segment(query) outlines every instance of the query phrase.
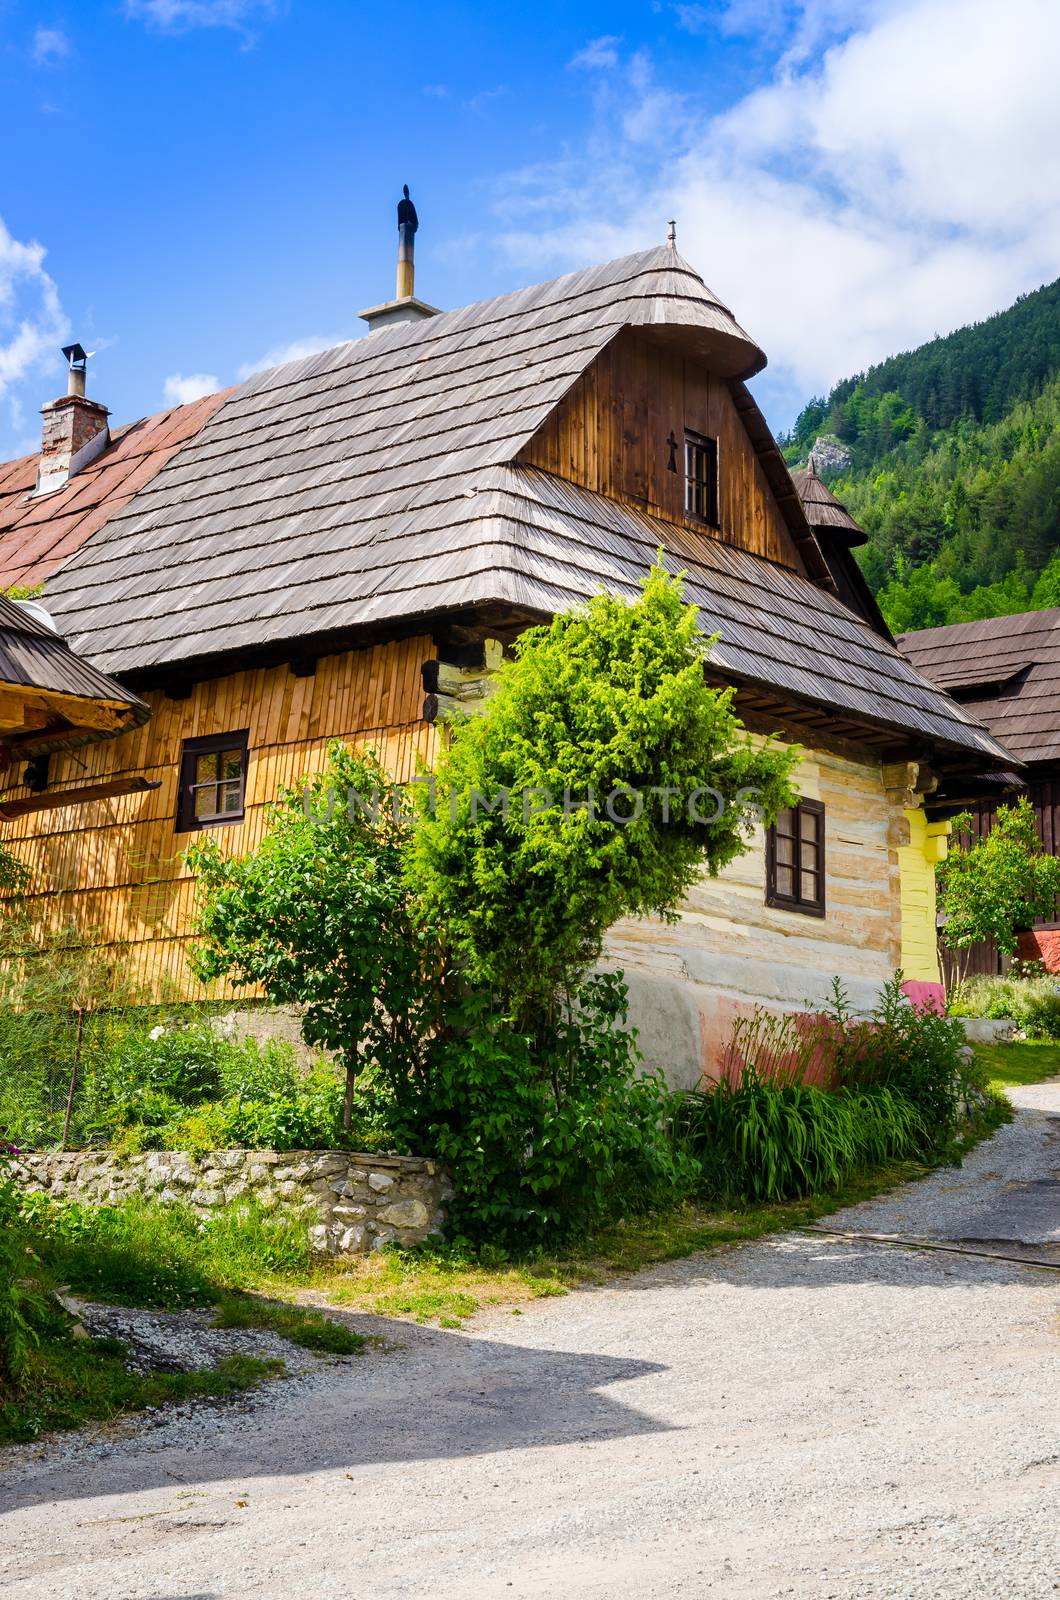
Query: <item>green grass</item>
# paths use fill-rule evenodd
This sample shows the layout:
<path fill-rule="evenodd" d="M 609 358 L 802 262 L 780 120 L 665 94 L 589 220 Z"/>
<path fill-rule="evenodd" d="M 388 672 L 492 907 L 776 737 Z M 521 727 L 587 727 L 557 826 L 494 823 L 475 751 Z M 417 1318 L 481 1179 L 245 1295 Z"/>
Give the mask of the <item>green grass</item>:
<path fill-rule="evenodd" d="M 222 1397 L 242 1392 L 284 1372 L 283 1361 L 231 1356 L 209 1371 L 136 1375 L 124 1367 L 125 1346 L 115 1339 L 71 1339 L 66 1319 L 57 1312 L 40 1331 L 40 1340 L 31 1352 L 17 1388 L 0 1385 L 0 1444 L 29 1442 L 52 1430 L 80 1427 L 97 1422 L 111 1422 L 126 1414 L 171 1402 L 205 1396 Z"/>
<path fill-rule="evenodd" d="M 896 1162 L 851 1179 L 838 1192 L 814 1199 L 731 1208 L 685 1205 L 668 1212 L 629 1219 L 585 1237 L 561 1253 L 541 1253 L 526 1261 L 482 1261 L 443 1246 L 409 1250 L 393 1249 L 319 1268 L 315 1283 L 299 1291 L 317 1303 L 339 1304 L 378 1316 L 406 1318 L 456 1328 L 481 1309 L 505 1306 L 515 1313 L 532 1300 L 559 1295 L 702 1251 L 753 1241 L 768 1234 L 802 1227 L 840 1208 L 926 1175 L 932 1169 L 913 1161 Z"/>
<path fill-rule="evenodd" d="M 61 1286 L 86 1299 L 169 1310 L 196 1308 L 212 1312 L 216 1327 L 264 1328 L 319 1354 L 350 1355 L 363 1351 L 367 1339 L 321 1311 L 254 1291 L 311 1280 L 315 1273 L 304 1220 L 234 1206 L 204 1221 L 184 1206 L 160 1207 L 136 1199 L 116 1207 L 61 1205 L 33 1196 L 24 1199 L 25 1215 L 14 1227 L 18 1254 L 26 1260 L 25 1273 L 43 1293 Z M 118 1341 L 72 1339 L 70 1318 L 46 1300 L 47 1309 L 17 1382 L 0 1383 L 0 1443 L 24 1441 L 54 1429 L 72 1427 L 195 1395 L 224 1395 L 284 1371 L 282 1362 L 232 1358 L 207 1371 L 139 1376 L 127 1373 Z"/>
<path fill-rule="evenodd" d="M 291 1342 L 320 1354 L 343 1355 L 360 1354 L 368 1342 L 366 1338 L 323 1314 L 288 1303 L 270 1301 L 249 1293 L 235 1294 L 230 1293 L 223 1296 L 217 1307 L 213 1325 L 224 1328 L 265 1327 Z"/>
<path fill-rule="evenodd" d="M 986 1071 L 991 1088 L 1001 1092 L 1008 1088 L 1034 1084 L 1060 1074 L 1060 1045 L 1049 1042 L 1016 1041 L 994 1044 L 977 1044 L 972 1046 L 977 1059 Z"/>

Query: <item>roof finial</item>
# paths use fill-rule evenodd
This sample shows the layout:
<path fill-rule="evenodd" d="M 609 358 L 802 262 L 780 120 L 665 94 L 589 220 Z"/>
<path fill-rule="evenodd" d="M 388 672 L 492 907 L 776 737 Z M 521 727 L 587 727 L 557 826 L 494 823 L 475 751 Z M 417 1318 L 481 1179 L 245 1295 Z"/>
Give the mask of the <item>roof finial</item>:
<path fill-rule="evenodd" d="M 668 237 L 667 241 L 670 248 L 676 251 L 676 219 L 671 219 L 668 223 Z"/>
<path fill-rule="evenodd" d="M 811 450 L 807 464 L 807 471 L 810 476 L 817 477 L 817 470 L 815 456 Z"/>
<path fill-rule="evenodd" d="M 418 227 L 418 218 L 416 209 L 409 196 L 409 188 L 406 183 L 403 187 L 403 199 L 398 203 L 397 215 L 399 238 L 396 295 L 398 300 L 411 298 L 414 293 L 414 237 Z"/>

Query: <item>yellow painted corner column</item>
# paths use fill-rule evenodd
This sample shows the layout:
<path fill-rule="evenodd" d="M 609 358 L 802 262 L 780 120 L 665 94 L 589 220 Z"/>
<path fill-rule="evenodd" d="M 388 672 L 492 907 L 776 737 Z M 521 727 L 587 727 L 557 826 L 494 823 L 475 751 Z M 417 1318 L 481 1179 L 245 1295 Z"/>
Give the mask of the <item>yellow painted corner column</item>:
<path fill-rule="evenodd" d="M 945 857 L 951 825 L 948 821 L 929 823 L 921 808 L 906 808 L 903 813 L 909 827 L 909 843 L 898 848 L 901 895 L 901 964 L 906 980 L 938 984 L 941 980 L 937 951 L 935 863 Z"/>

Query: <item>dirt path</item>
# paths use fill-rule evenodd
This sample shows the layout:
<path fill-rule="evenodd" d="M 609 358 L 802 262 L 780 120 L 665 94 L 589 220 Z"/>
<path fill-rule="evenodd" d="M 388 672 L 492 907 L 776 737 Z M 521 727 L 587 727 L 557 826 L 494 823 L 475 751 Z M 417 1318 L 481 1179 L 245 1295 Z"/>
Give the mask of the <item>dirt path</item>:
<path fill-rule="evenodd" d="M 790 1235 L 669 1265 L 615 1285 L 480 1318 L 462 1334 L 388 1325 L 399 1346 L 274 1386 L 247 1404 L 130 1429 L 123 1439 L 77 1439 L 7 1453 L 0 1482 L 8 1507 L 0 1582 L 12 1600 L 259 1600 L 338 1600 L 347 1597 L 724 1597 L 859 1600 L 1033 1600 L 1057 1594 L 1060 1463 L 1060 1272 L 1009 1261 L 830 1237 Z M 1014 1092 L 1021 1115 L 966 1165 L 834 1219 L 836 1228 L 1011 1244 L 1041 1253 L 1057 1244 L 1060 1081 Z"/>

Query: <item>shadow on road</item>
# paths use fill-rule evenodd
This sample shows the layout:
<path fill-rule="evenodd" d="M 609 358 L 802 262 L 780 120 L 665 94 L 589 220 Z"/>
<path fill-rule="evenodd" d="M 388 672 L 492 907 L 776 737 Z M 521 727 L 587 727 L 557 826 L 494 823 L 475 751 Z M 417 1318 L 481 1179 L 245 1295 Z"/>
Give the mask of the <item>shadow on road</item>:
<path fill-rule="evenodd" d="M 601 1355 L 542 1350 L 375 1317 L 331 1312 L 359 1331 L 383 1337 L 385 1348 L 328 1365 L 306 1379 L 273 1383 L 236 1401 L 200 1406 L 193 1417 L 176 1415 L 155 1428 L 133 1418 L 112 1429 L 62 1436 L 43 1446 L 19 1446 L 0 1452 L 0 1510 L 176 1484 L 191 1486 L 222 1480 L 465 1456 L 665 1431 L 665 1427 L 601 1390 L 666 1369 L 656 1363 Z"/>

